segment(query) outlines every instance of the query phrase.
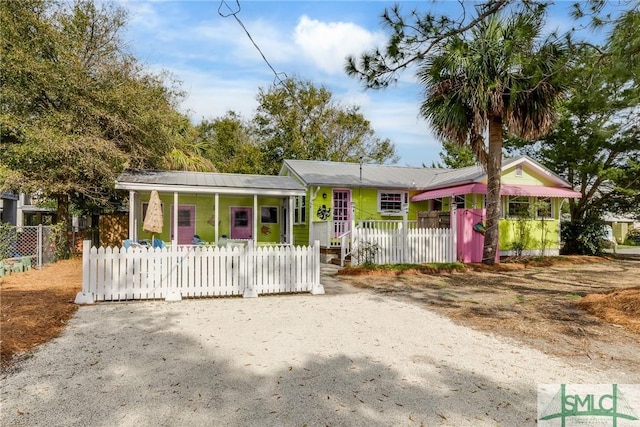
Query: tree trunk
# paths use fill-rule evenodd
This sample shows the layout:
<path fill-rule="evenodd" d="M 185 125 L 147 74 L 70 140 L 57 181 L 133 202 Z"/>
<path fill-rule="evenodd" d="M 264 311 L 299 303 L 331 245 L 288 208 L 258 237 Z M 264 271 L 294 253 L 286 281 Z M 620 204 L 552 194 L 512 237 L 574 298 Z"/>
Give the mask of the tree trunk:
<path fill-rule="evenodd" d="M 502 130 L 502 117 L 494 117 L 489 120 L 489 128 L 488 155 L 486 168 L 487 172 L 486 218 L 486 228 L 483 251 L 483 264 L 493 265 L 496 261 L 496 254 L 499 249 L 499 226 L 501 198 L 500 196 L 501 178 L 502 152 L 503 137 Z"/>
<path fill-rule="evenodd" d="M 61 230 L 62 236 L 60 236 L 60 245 L 57 250 L 59 258 L 65 259 L 69 258 L 70 252 L 70 245 L 67 231 L 69 218 L 69 199 L 67 194 L 57 194 L 57 216 L 56 223 L 61 225 Z"/>

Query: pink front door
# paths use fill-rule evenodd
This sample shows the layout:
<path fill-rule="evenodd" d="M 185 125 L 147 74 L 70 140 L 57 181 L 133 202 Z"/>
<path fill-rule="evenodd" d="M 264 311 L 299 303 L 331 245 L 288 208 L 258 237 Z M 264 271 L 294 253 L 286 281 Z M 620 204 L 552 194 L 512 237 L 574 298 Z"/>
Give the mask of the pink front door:
<path fill-rule="evenodd" d="M 195 206 L 191 205 L 178 205 L 178 214 L 177 243 L 180 245 L 189 245 L 193 243 L 193 239 L 195 232 Z M 172 205 L 171 210 L 171 229 L 172 241 L 175 235 L 174 226 L 174 209 Z"/>
<path fill-rule="evenodd" d="M 252 229 L 253 225 L 252 214 L 252 208 L 246 207 L 231 207 L 231 239 L 252 239 Z"/>
<path fill-rule="evenodd" d="M 338 237 L 351 229 L 350 228 L 351 215 L 350 190 L 333 190 L 333 210 L 334 232 L 334 237 Z"/>

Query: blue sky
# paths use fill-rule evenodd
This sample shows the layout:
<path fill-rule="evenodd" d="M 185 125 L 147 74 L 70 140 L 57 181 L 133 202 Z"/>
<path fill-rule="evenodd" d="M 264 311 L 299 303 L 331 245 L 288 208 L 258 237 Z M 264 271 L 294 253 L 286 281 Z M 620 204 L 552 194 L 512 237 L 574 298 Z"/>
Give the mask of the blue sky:
<path fill-rule="evenodd" d="M 380 138 L 388 138 L 395 144 L 401 165 L 428 166 L 439 158 L 440 144 L 432 135 L 427 123 L 417 115 L 422 91 L 410 71 L 403 73 L 398 84 L 384 90 L 366 90 L 360 82 L 346 75 L 343 69 L 346 54 L 358 54 L 375 46 L 382 46 L 386 39 L 379 17 L 383 10 L 396 2 L 386 1 L 241 1 L 238 16 L 270 63 L 277 72 L 311 81 L 316 85 L 323 85 L 333 92 L 335 100 L 345 106 L 358 105 Z M 129 23 L 124 38 L 133 54 L 154 71 L 166 70 L 179 80 L 187 94 L 180 107 L 196 123 L 203 119 L 214 119 L 233 109 L 247 119 L 251 118 L 257 106 L 256 97 L 259 88 L 267 88 L 274 83 L 275 76 L 233 16 L 223 17 L 217 12 L 230 13 L 229 7 L 237 11 L 236 1 L 123 1 L 122 5 L 129 11 Z M 565 9 L 550 17 L 549 26 L 566 26 L 571 24 Z M 460 10 L 458 3 L 451 1 L 443 5 L 454 13 Z M 411 10 L 418 2 L 400 2 L 404 9 Z M 423 0 L 421 7 L 432 4 Z"/>

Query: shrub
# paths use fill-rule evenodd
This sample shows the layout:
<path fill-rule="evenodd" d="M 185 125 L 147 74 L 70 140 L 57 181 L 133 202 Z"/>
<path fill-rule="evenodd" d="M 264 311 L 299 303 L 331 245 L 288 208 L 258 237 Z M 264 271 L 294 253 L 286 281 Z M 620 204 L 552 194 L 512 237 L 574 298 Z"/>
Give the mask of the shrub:
<path fill-rule="evenodd" d="M 640 245 L 640 228 L 636 228 L 629 230 L 629 231 L 626 237 L 624 244 L 629 245 Z"/>
<path fill-rule="evenodd" d="M 575 220 L 568 222 L 562 222 L 561 235 L 563 243 L 562 254 L 602 255 L 604 251 L 603 243 L 606 236 L 605 224 L 602 220 L 595 218 L 587 218 L 580 220 Z"/>

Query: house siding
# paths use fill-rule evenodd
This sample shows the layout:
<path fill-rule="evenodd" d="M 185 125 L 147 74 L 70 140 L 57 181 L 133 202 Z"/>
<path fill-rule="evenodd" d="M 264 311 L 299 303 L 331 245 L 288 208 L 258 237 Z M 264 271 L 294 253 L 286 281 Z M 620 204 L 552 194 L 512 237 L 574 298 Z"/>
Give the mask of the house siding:
<path fill-rule="evenodd" d="M 524 245 L 522 249 L 529 250 L 555 250 L 559 249 L 558 243 L 559 241 L 559 221 L 555 219 L 535 220 L 510 220 L 504 219 L 499 221 L 500 247 L 501 251 L 508 251 L 514 249 L 514 244 L 521 243 Z"/>
<path fill-rule="evenodd" d="M 540 173 L 532 169 L 526 165 L 522 165 L 522 176 L 516 176 L 517 165 L 503 171 L 501 181 L 504 184 L 536 185 L 543 186 L 555 186 L 552 180 L 540 175 Z"/>

